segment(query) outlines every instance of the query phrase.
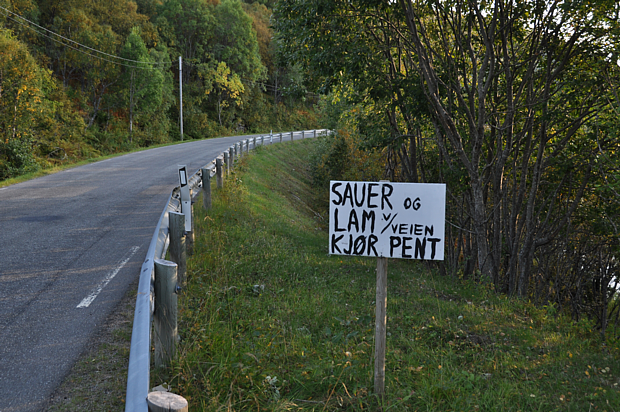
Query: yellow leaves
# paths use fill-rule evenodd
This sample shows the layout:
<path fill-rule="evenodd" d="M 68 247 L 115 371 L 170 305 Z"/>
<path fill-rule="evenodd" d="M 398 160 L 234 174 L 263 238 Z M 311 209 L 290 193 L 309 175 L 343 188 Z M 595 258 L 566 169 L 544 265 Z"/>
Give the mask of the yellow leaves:
<path fill-rule="evenodd" d="M 33 116 L 43 112 L 41 106 L 44 96 L 42 88 L 49 81 L 50 75 L 49 71 L 41 69 L 24 44 L 13 38 L 5 31 L 0 28 L 0 50 L 2 50 L 0 61 L 0 88 L 2 95 L 0 102 L 0 122 L 8 129 L 12 129 L 14 137 L 22 134 L 32 126 Z"/>
<path fill-rule="evenodd" d="M 219 62 L 217 66 L 214 70 L 210 70 L 207 74 L 210 76 L 213 83 L 213 87 L 220 98 L 224 107 L 228 106 L 227 100 L 232 100 L 237 106 L 241 105 L 241 94 L 245 92 L 245 88 L 239 76 L 228 67 L 225 62 Z M 204 94 L 208 95 L 211 93 L 211 89 L 206 89 Z"/>

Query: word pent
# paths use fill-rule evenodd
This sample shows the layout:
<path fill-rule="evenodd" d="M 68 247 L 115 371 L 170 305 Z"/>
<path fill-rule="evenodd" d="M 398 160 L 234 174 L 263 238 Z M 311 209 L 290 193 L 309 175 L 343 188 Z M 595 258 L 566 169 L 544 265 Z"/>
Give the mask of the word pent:
<path fill-rule="evenodd" d="M 329 254 L 414 259 L 444 260 L 445 210 L 445 184 L 330 181 Z"/>

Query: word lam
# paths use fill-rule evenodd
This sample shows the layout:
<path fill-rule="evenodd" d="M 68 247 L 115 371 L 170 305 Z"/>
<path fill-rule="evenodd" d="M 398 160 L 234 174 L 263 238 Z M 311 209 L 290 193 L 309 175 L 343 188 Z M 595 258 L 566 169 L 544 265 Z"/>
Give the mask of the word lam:
<path fill-rule="evenodd" d="M 355 182 L 333 181 L 330 184 L 330 219 L 329 223 L 330 237 L 329 254 L 416 259 L 443 260 L 444 252 L 445 208 L 445 184 L 390 183 L 386 182 Z"/>

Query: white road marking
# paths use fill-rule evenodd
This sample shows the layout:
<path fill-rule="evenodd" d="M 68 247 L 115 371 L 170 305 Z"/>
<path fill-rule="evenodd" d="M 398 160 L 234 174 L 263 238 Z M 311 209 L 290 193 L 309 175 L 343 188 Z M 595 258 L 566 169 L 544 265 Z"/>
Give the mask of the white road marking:
<path fill-rule="evenodd" d="M 108 273 L 100 283 L 93 289 L 91 293 L 78 304 L 76 308 L 87 308 L 96 298 L 103 289 L 117 274 L 128 262 L 139 249 L 139 246 L 133 246 L 128 253 L 116 266 L 112 271 Z"/>

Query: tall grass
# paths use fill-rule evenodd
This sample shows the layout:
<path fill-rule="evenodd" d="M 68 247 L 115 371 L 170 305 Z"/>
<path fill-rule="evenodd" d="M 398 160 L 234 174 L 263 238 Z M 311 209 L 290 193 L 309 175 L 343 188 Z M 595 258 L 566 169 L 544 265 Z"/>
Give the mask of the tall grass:
<path fill-rule="evenodd" d="M 321 194 L 312 190 L 307 164 L 314 142 L 309 140 L 266 147 L 244 158 L 226 181 L 224 190 L 213 189 L 213 207 L 207 214 L 195 207 L 197 237 L 194 256 L 188 261 L 188 285 L 180 297 L 180 356 L 170 368 L 153 372 L 152 386 L 167 382 L 173 391 L 189 399 L 191 411 L 280 411 L 297 410 L 320 411 L 415 411 L 485 410 L 489 411 L 620 410 L 620 353 L 617 342 L 600 343 L 586 320 L 575 325 L 549 308 L 537 309 L 526 301 L 507 298 L 471 281 L 440 277 L 430 266 L 420 262 L 397 260 L 389 261 L 386 395 L 381 399 L 373 394 L 375 259 L 328 256 L 326 205 Z"/>

